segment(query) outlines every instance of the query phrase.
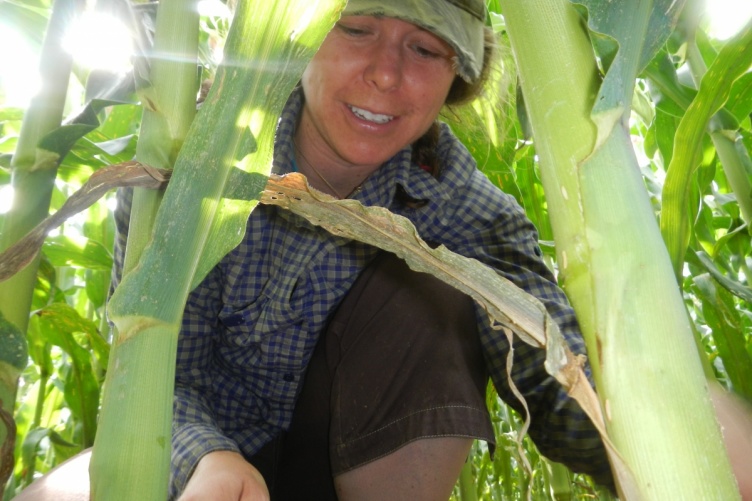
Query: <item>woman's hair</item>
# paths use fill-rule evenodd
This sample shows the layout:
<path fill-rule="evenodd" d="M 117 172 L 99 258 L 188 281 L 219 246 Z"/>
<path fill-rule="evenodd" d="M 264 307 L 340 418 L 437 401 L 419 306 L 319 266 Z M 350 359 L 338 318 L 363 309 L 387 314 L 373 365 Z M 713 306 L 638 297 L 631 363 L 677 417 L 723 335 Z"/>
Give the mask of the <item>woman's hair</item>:
<path fill-rule="evenodd" d="M 445 101 L 445 106 L 450 108 L 468 103 L 481 96 L 491 73 L 492 67 L 496 59 L 496 53 L 497 49 L 496 36 L 490 27 L 484 26 L 484 41 L 483 64 L 479 78 L 471 83 L 456 75 Z M 439 126 L 436 120 L 422 137 L 413 143 L 412 160 L 437 178 L 439 175 L 439 163 L 436 150 L 439 138 Z"/>
<path fill-rule="evenodd" d="M 454 81 L 451 86 L 445 102 L 447 106 L 455 106 L 464 104 L 473 100 L 481 95 L 484 87 L 489 77 L 497 48 L 496 37 L 491 27 L 484 26 L 484 39 L 483 62 L 481 73 L 477 79 L 471 83 L 468 82 L 459 76 L 455 76 Z"/>

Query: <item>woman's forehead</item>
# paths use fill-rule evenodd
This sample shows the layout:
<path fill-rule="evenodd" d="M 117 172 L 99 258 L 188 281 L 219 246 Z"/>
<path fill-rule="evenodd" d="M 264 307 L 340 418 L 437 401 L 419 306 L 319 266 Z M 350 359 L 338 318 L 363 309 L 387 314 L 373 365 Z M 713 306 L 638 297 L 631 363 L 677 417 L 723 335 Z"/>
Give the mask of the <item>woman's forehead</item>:
<path fill-rule="evenodd" d="M 449 44 L 457 54 L 458 72 L 462 78 L 469 82 L 477 79 L 481 72 L 483 61 L 485 15 L 484 0 L 349 0 L 342 15 L 366 15 L 391 17 L 409 22 L 437 36 Z"/>

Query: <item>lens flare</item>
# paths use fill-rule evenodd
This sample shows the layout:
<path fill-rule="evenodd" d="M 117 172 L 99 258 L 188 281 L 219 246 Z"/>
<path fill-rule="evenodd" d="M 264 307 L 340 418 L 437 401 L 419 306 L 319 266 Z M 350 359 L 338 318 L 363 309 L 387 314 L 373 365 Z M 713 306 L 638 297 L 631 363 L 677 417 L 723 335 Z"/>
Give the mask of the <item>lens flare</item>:
<path fill-rule="evenodd" d="M 78 63 L 90 69 L 100 69 L 115 72 L 126 72 L 132 67 L 130 59 L 133 51 L 133 45 L 131 33 L 122 22 L 108 15 L 91 12 L 85 12 L 81 17 L 76 19 L 69 27 L 63 41 L 63 48 L 71 54 Z"/>

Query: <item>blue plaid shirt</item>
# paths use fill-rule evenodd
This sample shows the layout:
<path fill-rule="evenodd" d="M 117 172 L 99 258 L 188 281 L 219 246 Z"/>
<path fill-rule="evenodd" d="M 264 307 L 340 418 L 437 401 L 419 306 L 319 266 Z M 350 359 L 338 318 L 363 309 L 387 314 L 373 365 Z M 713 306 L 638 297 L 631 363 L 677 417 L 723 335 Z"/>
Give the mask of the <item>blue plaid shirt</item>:
<path fill-rule="evenodd" d="M 174 409 L 171 496 L 181 491 L 201 456 L 216 450 L 234 450 L 250 457 L 290 423 L 296 396 L 313 348 L 328 319 L 361 272 L 379 250 L 367 245 L 335 236 L 278 207 L 259 205 L 249 217 L 245 239 L 231 251 L 190 295 L 185 310 L 178 349 Z M 574 313 L 542 260 L 535 229 L 513 197 L 501 192 L 477 169 L 473 158 L 447 126 L 442 124 L 438 150 L 441 167 L 438 179 L 411 161 L 411 147 L 406 147 L 371 175 L 353 197 L 368 206 L 383 206 L 411 220 L 424 240 L 444 245 L 456 253 L 479 260 L 541 300 L 560 327 L 574 353 L 586 352 Z M 533 418 L 529 434 L 544 455 L 606 482 L 610 475 L 600 439 L 582 410 L 543 369 L 544 352 L 519 342 L 515 345 L 514 381 L 526 399 Z M 489 372 L 501 398 L 520 411 L 519 403 L 509 390 L 505 368 L 508 345 L 505 334 L 491 328 L 486 312 L 477 307 L 480 338 Z M 291 172 L 294 158 L 291 140 L 302 104 L 301 92 L 293 93 L 281 116 L 275 141 L 274 172 Z M 117 214 L 120 250 L 124 246 L 130 202 L 125 196 Z M 394 197 L 398 184 L 413 199 L 429 201 L 419 208 L 411 208 Z"/>

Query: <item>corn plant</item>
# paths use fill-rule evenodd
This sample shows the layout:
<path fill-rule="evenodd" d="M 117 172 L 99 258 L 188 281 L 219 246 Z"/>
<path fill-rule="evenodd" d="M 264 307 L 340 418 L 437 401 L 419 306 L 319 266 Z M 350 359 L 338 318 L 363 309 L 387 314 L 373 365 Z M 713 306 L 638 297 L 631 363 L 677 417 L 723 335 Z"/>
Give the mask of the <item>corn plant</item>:
<path fill-rule="evenodd" d="M 166 160 L 177 154 L 174 175 L 152 225 L 150 216 L 157 197 L 150 193 L 135 202 L 149 207 L 146 228 L 137 228 L 148 236 L 140 238 L 135 254 L 131 245 L 126 249 L 126 273 L 112 297 L 108 310 L 116 331 L 100 418 L 101 426 L 91 459 L 92 499 L 158 499 L 166 495 L 169 474 L 170 436 L 176 347 L 182 312 L 188 293 L 223 256 L 239 243 L 247 218 L 270 171 L 275 119 L 310 58 L 327 33 L 344 2 L 317 2 L 304 7 L 293 1 L 252 5 L 248 2 L 238 4 L 225 51 L 225 59 L 217 74 L 216 81 L 183 143 L 178 135 L 169 138 L 170 149 L 160 155 Z M 169 120 L 162 103 L 174 93 L 173 85 L 159 83 L 149 104 L 162 120 Z M 244 185 L 244 197 L 225 197 L 234 170 L 246 172 L 251 181 Z M 161 14 L 163 6 L 172 5 L 189 16 L 196 9 L 179 1 L 162 5 L 156 28 L 160 31 L 160 18 L 175 24 L 176 12 Z M 184 39 L 197 38 L 190 26 Z M 157 135 L 158 149 L 167 138 Z"/>
<path fill-rule="evenodd" d="M 523 92 L 535 136 L 547 138 L 538 149 L 560 264 L 561 281 L 579 315 L 610 435 L 635 477 L 635 494 L 644 499 L 665 499 L 669 497 L 738 499 L 738 492 L 715 417 L 685 307 L 639 171 L 628 132 L 630 106 L 636 74 L 668 37 L 668 29 L 649 31 L 649 26 L 672 26 L 677 2 L 643 3 L 620 15 L 603 5 L 584 1 L 590 26 L 618 42 L 618 52 L 611 51 L 608 71 L 600 84 L 594 52 L 579 15 L 569 2 L 502 2 L 518 65 Z M 670 458 L 677 454 L 688 461 L 678 470 Z M 715 468 L 712 483 L 702 479 L 710 463 Z M 552 90 L 539 90 L 542 82 L 548 82 Z M 684 424 L 691 419 L 693 424 L 691 433 Z M 669 218 L 665 204 L 662 220 Z"/>

